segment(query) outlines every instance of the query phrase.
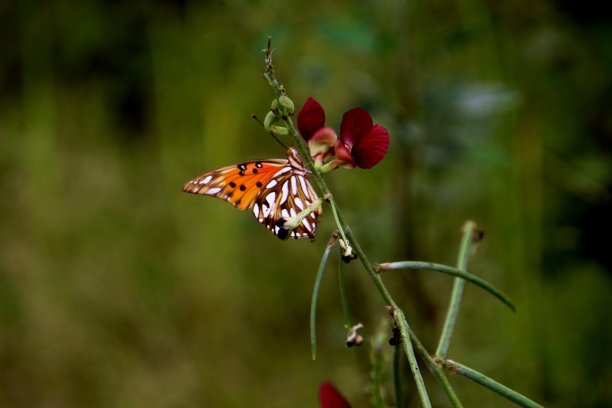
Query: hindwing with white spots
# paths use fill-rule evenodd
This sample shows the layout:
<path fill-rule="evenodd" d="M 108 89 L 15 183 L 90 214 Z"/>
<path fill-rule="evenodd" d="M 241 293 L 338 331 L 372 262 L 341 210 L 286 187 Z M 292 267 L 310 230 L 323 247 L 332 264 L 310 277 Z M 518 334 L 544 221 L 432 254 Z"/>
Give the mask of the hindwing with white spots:
<path fill-rule="evenodd" d="M 289 148 L 287 152 L 288 160 L 276 159 L 246 162 L 233 166 L 224 167 L 204 174 L 186 183 L 183 187 L 183 191 L 196 194 L 213 196 L 224 200 L 242 210 L 252 210 L 254 215 L 263 225 L 280 238 L 284 239 L 290 236 L 296 238 L 308 237 L 312 240 L 315 236 L 317 221 L 321 214 L 320 207 L 308 214 L 296 228 L 290 231 L 285 230 L 277 225 L 281 218 L 295 217 L 299 213 L 314 203 L 318 198 L 309 181 L 306 177 L 307 172 L 295 148 Z"/>

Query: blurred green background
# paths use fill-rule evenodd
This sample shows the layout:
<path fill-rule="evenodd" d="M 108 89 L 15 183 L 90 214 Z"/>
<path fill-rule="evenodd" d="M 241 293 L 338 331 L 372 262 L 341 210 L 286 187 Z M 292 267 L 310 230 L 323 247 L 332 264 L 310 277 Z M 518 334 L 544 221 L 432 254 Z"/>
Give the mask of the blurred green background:
<path fill-rule="evenodd" d="M 45 2 L 0 2 L 0 217 L 0 407 L 315 407 L 318 383 L 331 379 L 356 406 L 366 406 L 370 346 L 346 350 L 334 265 L 324 280 L 319 305 L 317 362 L 309 359 L 308 312 L 315 271 L 334 222 L 327 207 L 316 241 L 278 241 L 251 217 L 220 201 L 180 193 L 180 187 L 188 179 L 213 168 L 251 159 L 283 156 L 284 151 L 250 117 L 251 112 L 263 117 L 274 94 L 261 77 L 266 36 L 273 35 L 277 73 L 298 106 L 312 95 L 326 108 L 328 124 L 337 128 L 345 109 L 362 106 L 390 131 L 391 145 L 386 159 L 372 170 L 337 171 L 326 177 L 351 226 L 374 261 L 411 259 L 454 264 L 463 220 L 473 218 L 486 233 L 470 268 L 511 296 L 519 309 L 515 315 L 482 290 L 468 286 L 449 357 L 475 368 L 549 407 L 600 407 L 612 405 L 611 330 L 612 122 L 612 17 L 603 2 L 442 0 L 430 1 L 192 1 L 55 1 Z M 384 278 L 427 348 L 434 351 L 450 292 L 451 278 L 426 273 L 394 272 Z M 352 263 L 346 276 L 354 318 L 363 322 L 367 339 L 388 322 L 382 301 L 358 263 Z M 465 406 L 513 406 L 487 390 L 456 376 L 450 378 Z M 423 365 L 434 406 L 450 406 Z M 411 407 L 420 405 L 406 368 L 406 395 Z"/>

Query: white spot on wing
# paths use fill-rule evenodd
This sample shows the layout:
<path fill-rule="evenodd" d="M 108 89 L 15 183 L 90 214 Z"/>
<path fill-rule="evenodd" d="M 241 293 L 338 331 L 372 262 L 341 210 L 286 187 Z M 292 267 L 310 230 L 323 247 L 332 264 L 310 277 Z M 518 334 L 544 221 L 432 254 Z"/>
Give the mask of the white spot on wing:
<path fill-rule="evenodd" d="M 214 195 L 218 194 L 221 190 L 221 188 L 215 187 L 216 188 L 212 188 L 205 192 L 206 195 Z M 194 191 L 195 193 L 195 190 Z"/>
<path fill-rule="evenodd" d="M 282 216 L 288 218 L 290 217 L 289 212 L 286 208 L 283 208 L 281 212 Z"/>
<path fill-rule="evenodd" d="M 302 223 L 306 228 L 309 231 L 311 231 L 311 227 L 312 228 L 310 224 L 307 220 L 306 217 L 302 222 Z"/>
<path fill-rule="evenodd" d="M 253 208 L 253 212 L 255 216 L 255 217 L 259 219 L 259 211 L 260 213 L 259 205 L 256 203 L 255 203 Z"/>
<path fill-rule="evenodd" d="M 266 186 L 266 188 L 272 188 L 276 186 L 277 185 L 277 181 L 273 179 L 273 180 L 270 181 Z"/>
<path fill-rule="evenodd" d="M 297 186 L 296 177 L 291 177 L 291 189 L 292 195 L 296 195 L 297 193 Z"/>
<path fill-rule="evenodd" d="M 304 210 L 305 208 L 303 201 L 298 197 L 295 197 L 294 202 L 295 200 L 295 204 L 301 209 L 299 210 Z"/>
<path fill-rule="evenodd" d="M 291 168 L 287 166 L 282 168 L 277 172 L 276 172 L 275 176 L 278 176 L 287 172 L 291 171 Z"/>
<path fill-rule="evenodd" d="M 276 195 L 276 193 L 274 192 L 270 192 L 272 193 L 267 194 L 265 198 L 268 203 L 270 207 L 270 208 L 275 205 Z"/>
<path fill-rule="evenodd" d="M 290 213 L 292 217 L 295 217 L 297 214 L 296 210 L 294 209 L 296 208 L 291 207 L 290 209 Z"/>
<path fill-rule="evenodd" d="M 209 175 L 200 181 L 199 180 L 199 184 L 208 184 L 212 179 L 212 175 Z"/>
<path fill-rule="evenodd" d="M 271 207 L 264 204 L 263 206 L 262 204 L 262 212 L 263 218 L 267 218 L 269 216 L 271 209 Z"/>
<path fill-rule="evenodd" d="M 305 178 L 303 177 L 299 177 L 303 193 L 307 196 L 311 195 L 309 194 L 310 190 Z"/>
<path fill-rule="evenodd" d="M 285 203 L 288 197 L 289 191 L 289 181 L 285 181 L 285 182 L 282 187 L 282 195 L 280 201 L 280 203 L 281 205 Z"/>

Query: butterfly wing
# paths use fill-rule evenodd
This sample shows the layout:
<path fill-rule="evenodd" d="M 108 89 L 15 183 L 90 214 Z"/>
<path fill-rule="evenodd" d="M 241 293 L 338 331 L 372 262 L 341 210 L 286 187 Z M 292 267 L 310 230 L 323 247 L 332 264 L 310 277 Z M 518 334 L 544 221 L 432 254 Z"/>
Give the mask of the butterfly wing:
<path fill-rule="evenodd" d="M 318 197 L 307 178 L 303 175 L 286 171 L 287 177 L 276 177 L 268 183 L 268 187 L 260 195 L 253 207 L 253 212 L 256 218 L 282 240 L 290 236 L 296 238 L 308 237 L 312 240 L 315 236 L 318 218 L 321 214 L 320 207 L 308 214 L 296 228 L 290 231 L 283 230 L 277 223 L 279 219 L 293 217 L 314 203 Z"/>
<path fill-rule="evenodd" d="M 296 228 L 290 231 L 286 230 L 276 225 L 281 218 L 293 217 L 314 203 L 318 198 L 309 181 L 305 176 L 306 171 L 295 149 L 288 149 L 288 160 L 275 159 L 246 162 L 237 165 L 224 167 L 201 175 L 189 181 L 183 186 L 182 190 L 189 193 L 213 196 L 224 200 L 242 210 L 251 210 L 260 223 L 280 238 L 284 239 L 290 236 L 296 238 L 308 237 L 312 240 L 315 236 L 317 220 L 321 213 L 320 208 L 308 214 Z"/>
<path fill-rule="evenodd" d="M 261 192 L 274 176 L 278 172 L 287 166 L 288 160 L 266 160 L 247 162 L 232 166 L 225 167 L 209 172 L 203 174 L 189 181 L 183 186 L 182 191 L 195 194 L 208 195 L 222 199 L 242 210 L 248 210 L 252 208 Z"/>

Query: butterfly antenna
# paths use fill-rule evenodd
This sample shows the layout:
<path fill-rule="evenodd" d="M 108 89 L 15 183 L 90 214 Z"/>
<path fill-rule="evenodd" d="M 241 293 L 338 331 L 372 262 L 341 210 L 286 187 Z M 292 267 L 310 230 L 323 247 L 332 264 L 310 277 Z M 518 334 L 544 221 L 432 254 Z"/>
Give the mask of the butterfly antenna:
<path fill-rule="evenodd" d="M 288 148 L 278 137 L 271 132 L 268 132 L 286 151 Z M 257 122 L 265 129 L 265 126 L 261 120 L 254 114 L 252 114 L 251 117 Z"/>

